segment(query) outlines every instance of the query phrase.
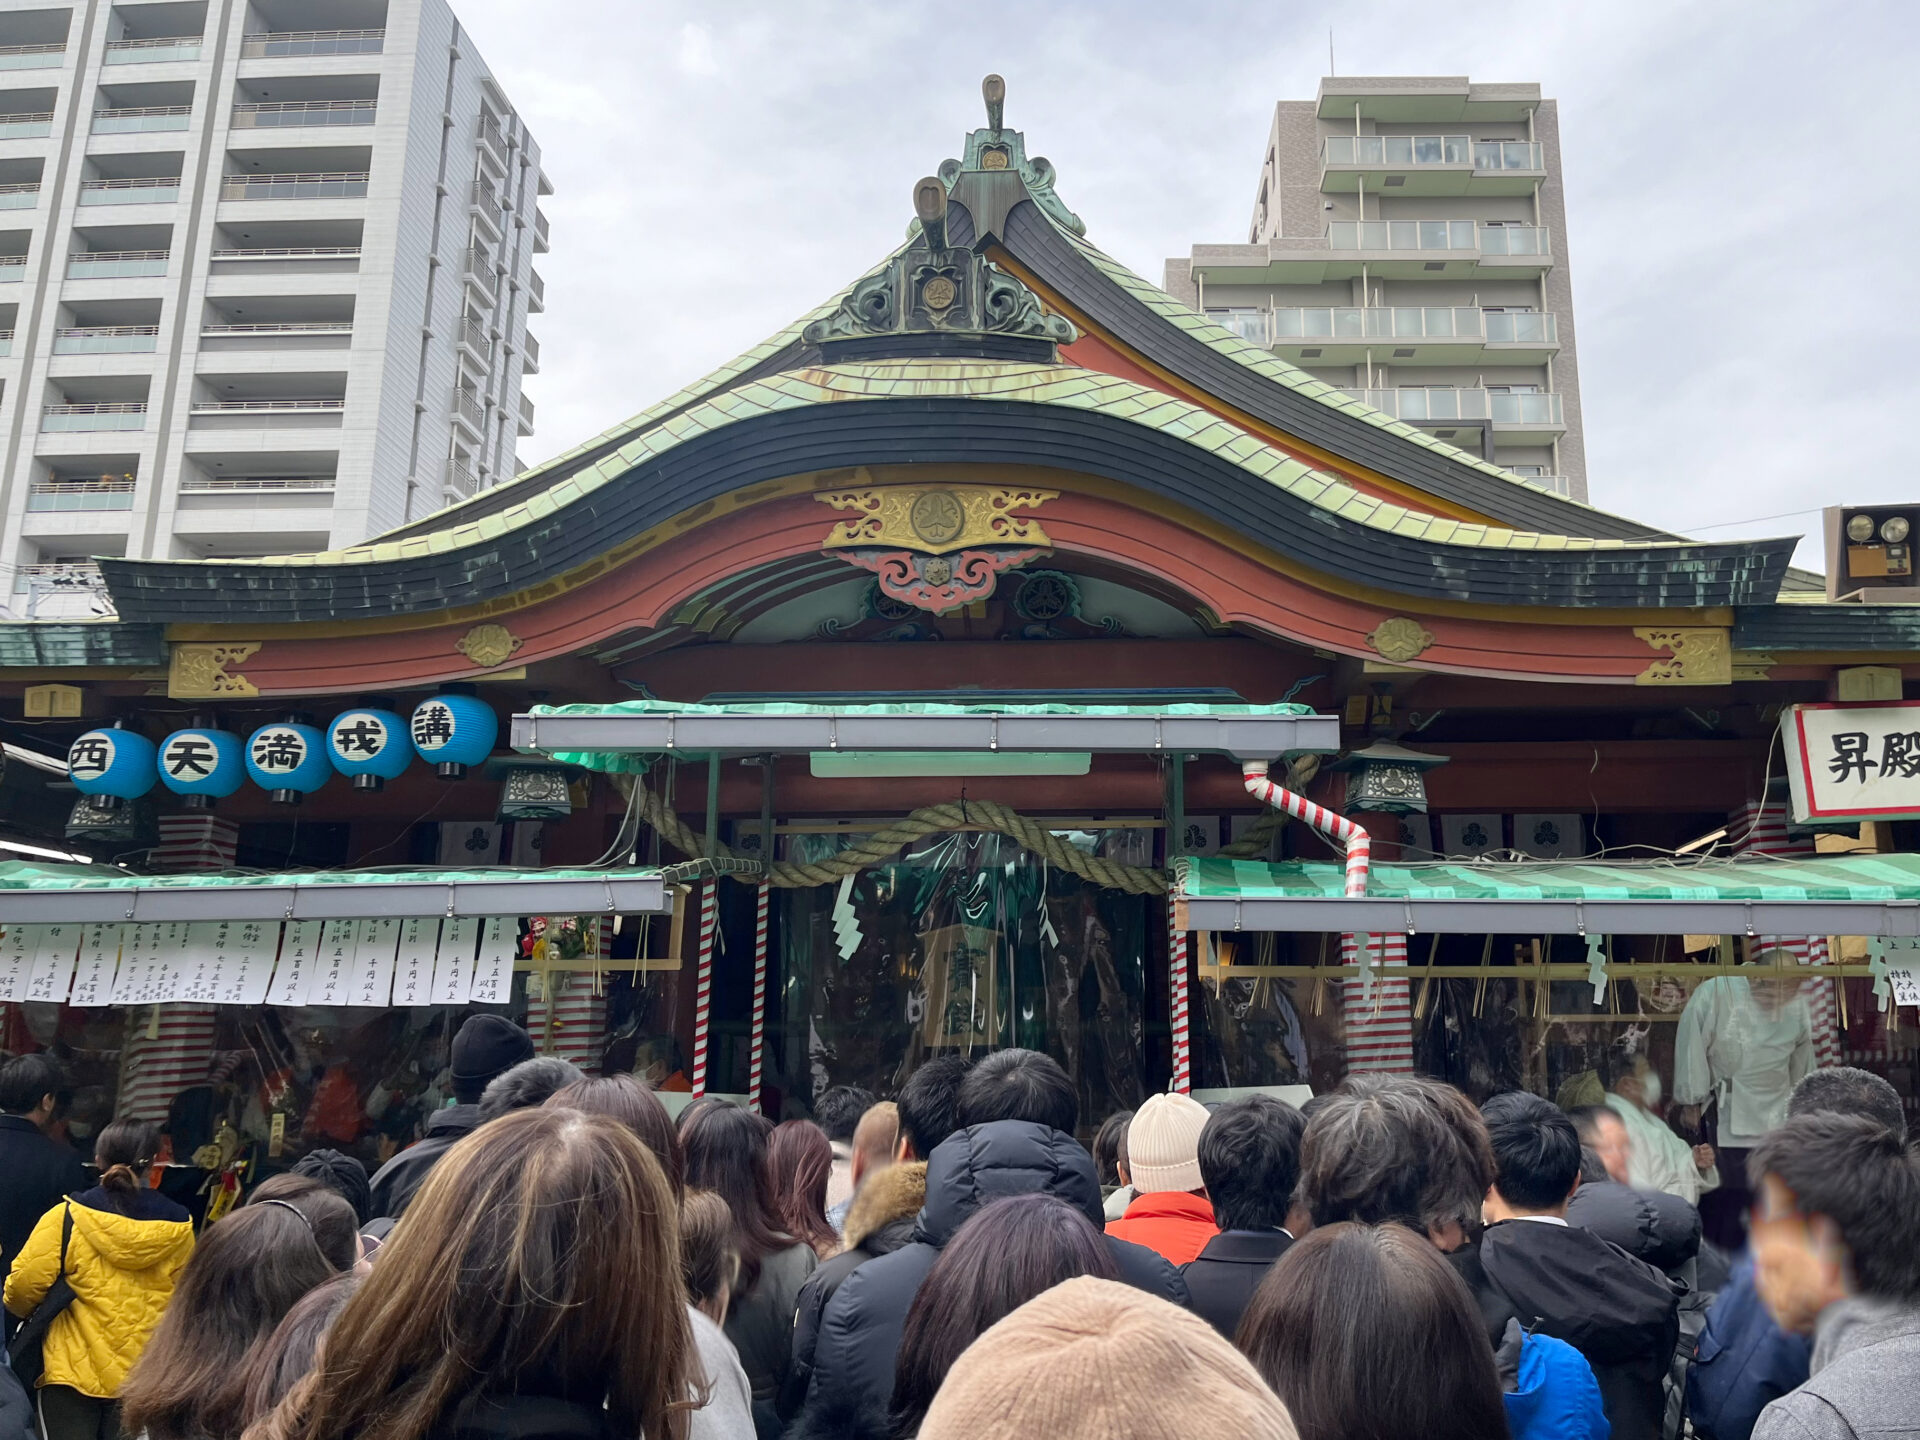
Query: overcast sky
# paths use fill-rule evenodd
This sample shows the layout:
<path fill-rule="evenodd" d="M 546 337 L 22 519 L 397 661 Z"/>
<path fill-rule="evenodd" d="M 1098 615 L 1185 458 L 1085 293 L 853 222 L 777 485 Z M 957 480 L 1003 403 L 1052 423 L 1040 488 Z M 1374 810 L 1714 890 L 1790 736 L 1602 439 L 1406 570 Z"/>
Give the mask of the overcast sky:
<path fill-rule="evenodd" d="M 1920 325 L 1920 7 L 1910 3 L 1530 4 L 1110 3 L 654 3 L 644 0 L 453 0 L 544 152 L 553 252 L 540 258 L 548 311 L 534 320 L 543 370 L 528 382 L 539 425 L 520 453 L 531 465 L 620 421 L 770 334 L 866 269 L 904 233 L 912 188 L 984 121 L 978 81 L 992 70 L 1008 80 L 1007 121 L 1058 168 L 1058 189 L 1101 247 L 1150 280 L 1195 242 L 1244 241 L 1273 102 L 1311 96 L 1328 67 L 1329 25 L 1340 75 L 1466 74 L 1476 81 L 1537 81 L 1559 103 L 1570 234 L 1554 244 L 1573 266 L 1592 502 L 1708 538 L 1816 532 L 1823 502 L 1917 499 L 1914 332 Z"/>

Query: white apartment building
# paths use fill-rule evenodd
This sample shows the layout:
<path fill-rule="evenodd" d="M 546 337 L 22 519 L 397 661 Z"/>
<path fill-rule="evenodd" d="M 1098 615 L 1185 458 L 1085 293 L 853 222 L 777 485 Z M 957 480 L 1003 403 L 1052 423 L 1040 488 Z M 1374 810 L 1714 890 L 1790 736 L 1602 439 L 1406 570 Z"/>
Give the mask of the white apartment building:
<path fill-rule="evenodd" d="M 1165 289 L 1278 356 L 1383 411 L 1539 484 L 1584 502 L 1587 492 L 1556 106 L 1533 84 L 1474 84 L 1466 77 L 1331 77 L 1321 80 L 1316 100 L 1278 102 L 1262 167 L 1247 244 L 1199 244 L 1166 264 Z"/>
<path fill-rule="evenodd" d="M 531 258 L 548 247 L 539 151 L 445 0 L 77 0 L 65 5 L 0 0 L 0 608 L 49 619 L 104 610 L 89 556 L 236 557 L 338 548 L 418 518 L 517 473 L 516 443 L 534 421 L 521 378 L 538 367 L 527 316 L 542 309 L 542 283 Z"/>

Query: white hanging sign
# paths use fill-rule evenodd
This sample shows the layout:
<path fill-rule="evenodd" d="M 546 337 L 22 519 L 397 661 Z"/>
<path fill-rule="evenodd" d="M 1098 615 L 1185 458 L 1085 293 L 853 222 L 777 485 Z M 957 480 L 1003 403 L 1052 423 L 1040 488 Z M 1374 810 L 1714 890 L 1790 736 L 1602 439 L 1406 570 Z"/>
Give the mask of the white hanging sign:
<path fill-rule="evenodd" d="M 275 954 L 280 938 L 281 925 L 277 922 L 237 921 L 222 923 L 223 932 L 218 941 L 219 956 L 214 975 L 215 1004 L 258 1005 L 264 1001 L 272 974 Z"/>
<path fill-rule="evenodd" d="M 227 932 L 233 922 L 219 921 L 205 921 L 189 923 L 184 956 L 180 968 L 178 999 L 189 1003 L 212 1004 L 216 996 L 216 973 Z"/>
<path fill-rule="evenodd" d="M 147 992 L 143 998 L 150 1003 L 178 1002 L 184 998 L 183 993 L 187 978 L 190 936 L 194 926 L 187 922 L 171 922 L 156 927 L 161 933 L 152 954 L 155 962 L 150 985 L 142 980 Z"/>
<path fill-rule="evenodd" d="M 110 1004 L 115 988 L 115 977 L 128 927 L 110 921 L 86 925 L 69 999 L 70 1004 L 77 1007 L 102 1007 Z"/>
<path fill-rule="evenodd" d="M 478 956 L 475 963 L 469 1002 L 479 1004 L 505 1004 L 510 998 L 513 955 L 517 932 L 517 924 L 508 917 L 491 916 L 486 918 L 483 924 Z"/>
<path fill-rule="evenodd" d="M 29 975 L 25 998 L 30 1002 L 63 1002 L 67 1000 L 85 927 L 74 922 L 40 925 L 36 952 Z"/>
<path fill-rule="evenodd" d="M 313 1006 L 338 1006 L 346 1004 L 358 947 L 361 922 L 356 920 L 333 920 L 326 923 L 319 949 L 317 964 L 306 998 L 306 1004 Z"/>
<path fill-rule="evenodd" d="M 1782 713 L 1781 728 L 1795 821 L 1920 818 L 1920 701 L 1801 704 Z"/>
<path fill-rule="evenodd" d="M 436 952 L 439 942 L 441 921 L 415 916 L 402 922 L 392 988 L 392 1004 L 396 1006 L 423 1006 L 431 1003 Z"/>
<path fill-rule="evenodd" d="M 267 1003 L 275 1006 L 296 1007 L 305 1005 L 318 957 L 324 922 L 317 920 L 288 921 L 284 926 L 273 976 L 267 991 Z"/>
<path fill-rule="evenodd" d="M 110 1003 L 121 1006 L 138 1003 L 143 978 L 146 972 L 153 945 L 157 942 L 160 926 L 156 923 L 140 923 L 125 928 L 125 938 Z"/>
<path fill-rule="evenodd" d="M 431 1003 L 438 1005 L 466 1005 L 470 999 L 476 946 L 482 924 L 476 917 L 447 918 L 441 925 L 431 985 Z"/>
<path fill-rule="evenodd" d="M 23 923 L 9 923 L 0 933 L 0 1001 L 16 1001 L 23 998 L 39 939 L 39 927 Z"/>
<path fill-rule="evenodd" d="M 396 953 L 401 924 L 396 918 L 375 918 L 362 921 L 352 976 L 352 981 L 345 1004 L 358 1007 L 387 1007 L 391 1002 Z"/>
<path fill-rule="evenodd" d="M 1920 973 L 1912 969 L 1890 969 L 1887 973 L 1892 989 L 1893 1001 L 1896 1006 L 1920 1006 Z"/>

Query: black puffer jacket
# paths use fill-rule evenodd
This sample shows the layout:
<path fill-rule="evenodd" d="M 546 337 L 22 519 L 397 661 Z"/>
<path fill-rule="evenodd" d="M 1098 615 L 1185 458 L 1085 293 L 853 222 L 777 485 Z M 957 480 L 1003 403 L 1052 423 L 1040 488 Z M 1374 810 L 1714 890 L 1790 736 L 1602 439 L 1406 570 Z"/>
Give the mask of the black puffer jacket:
<path fill-rule="evenodd" d="M 911 1242 L 893 1253 L 865 1262 L 848 1275 L 822 1315 L 802 1423 L 804 1434 L 856 1433 L 884 1417 L 892 1396 L 897 1356 L 911 1302 L 944 1247 L 966 1220 L 994 1199 L 1033 1193 L 1050 1194 L 1076 1207 L 1099 1229 L 1105 1224 L 1101 1195 L 1092 1156 L 1069 1135 L 1036 1123 L 1001 1121 L 958 1131 L 935 1149 L 928 1166 L 926 1201 Z M 1108 1237 L 1123 1281 L 1178 1304 L 1186 1304 L 1187 1288 L 1172 1264 L 1146 1248 Z"/>
<path fill-rule="evenodd" d="M 1575 1192 L 1565 1214 L 1570 1225 L 1596 1235 L 1671 1276 L 1681 1271 L 1699 1252 L 1702 1232 L 1699 1211 L 1683 1198 L 1660 1191 L 1634 1188 L 1611 1181 L 1583 1183 Z"/>
<path fill-rule="evenodd" d="M 370 1218 L 397 1218 L 402 1215 L 433 1166 L 458 1141 L 479 1128 L 481 1117 L 478 1105 L 455 1105 L 434 1112 L 426 1123 L 423 1136 L 418 1142 L 395 1155 L 382 1166 L 370 1182 Z"/>
<path fill-rule="evenodd" d="M 1493 1317 L 1493 1297 L 1506 1302 L 1523 1327 L 1566 1341 L 1587 1359 L 1598 1382 L 1613 1440 L 1659 1440 L 1665 1409 L 1663 1385 L 1678 1339 L 1677 1294 L 1674 1284 L 1661 1272 L 1596 1235 L 1577 1228 L 1516 1218 L 1489 1226 L 1476 1246 L 1479 1269 L 1495 1296 L 1482 1298 L 1482 1316 Z"/>

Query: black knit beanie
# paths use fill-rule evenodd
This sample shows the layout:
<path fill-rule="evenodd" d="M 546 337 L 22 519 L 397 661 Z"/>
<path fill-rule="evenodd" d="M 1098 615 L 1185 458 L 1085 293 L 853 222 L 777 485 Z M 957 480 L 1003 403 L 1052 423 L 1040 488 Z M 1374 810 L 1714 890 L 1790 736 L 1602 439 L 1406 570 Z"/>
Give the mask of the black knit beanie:
<path fill-rule="evenodd" d="M 357 1159 L 336 1150 L 323 1148 L 310 1151 L 294 1163 L 292 1174 L 311 1178 L 340 1194 L 353 1207 L 357 1224 L 367 1223 L 371 1206 L 370 1182 L 365 1166 Z"/>
<path fill-rule="evenodd" d="M 454 1038 L 451 1048 L 451 1076 L 456 1100 L 464 1105 L 477 1103 L 488 1082 L 511 1067 L 534 1056 L 536 1047 L 528 1033 L 500 1015 L 482 1014 L 467 1019 Z"/>

